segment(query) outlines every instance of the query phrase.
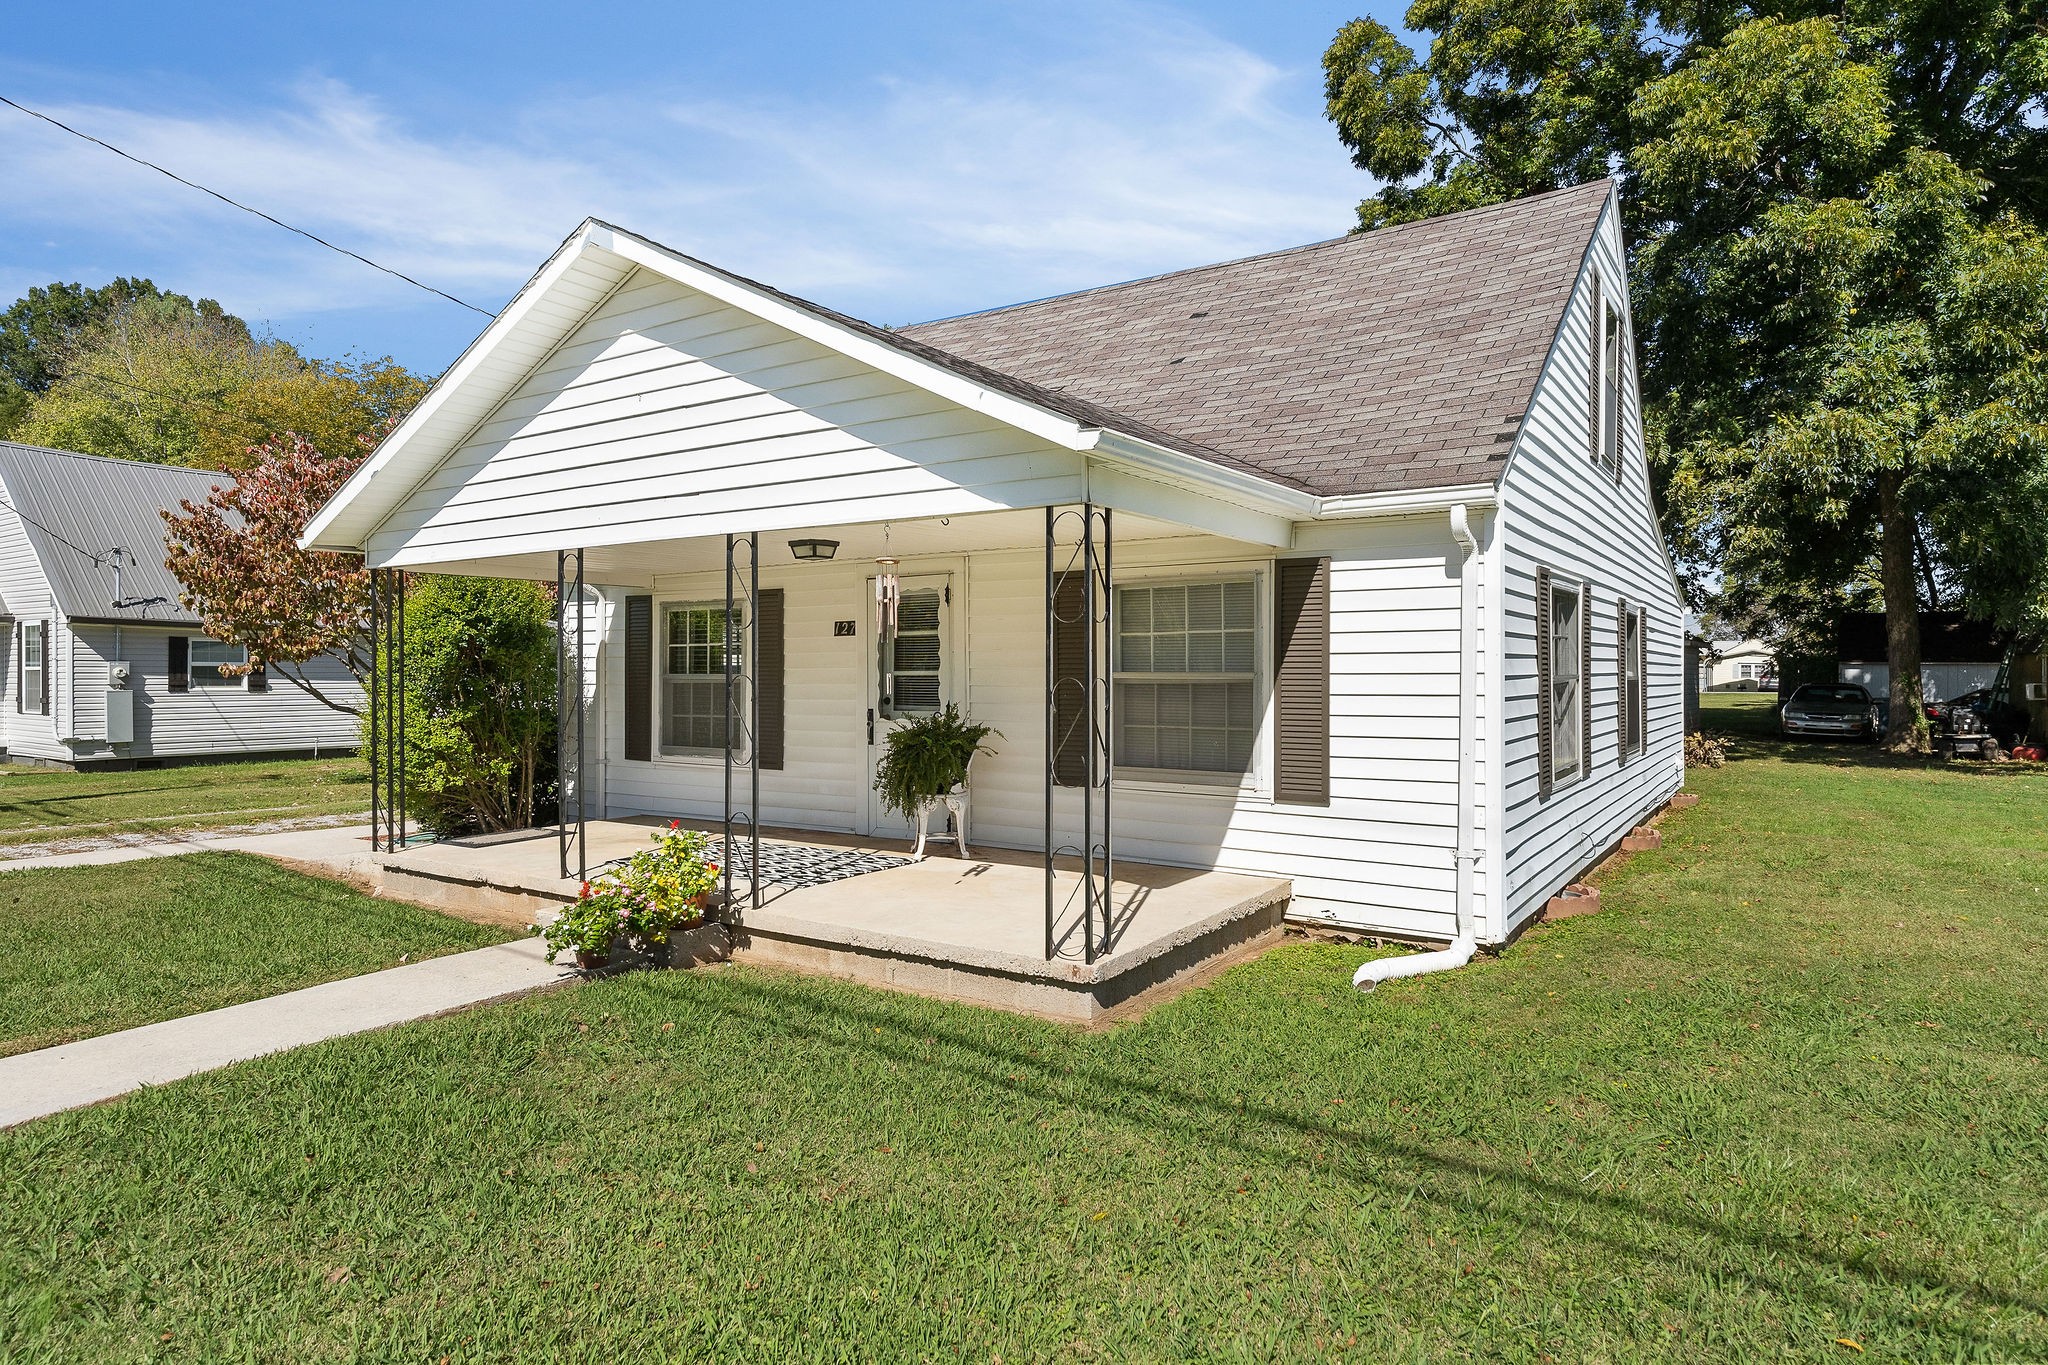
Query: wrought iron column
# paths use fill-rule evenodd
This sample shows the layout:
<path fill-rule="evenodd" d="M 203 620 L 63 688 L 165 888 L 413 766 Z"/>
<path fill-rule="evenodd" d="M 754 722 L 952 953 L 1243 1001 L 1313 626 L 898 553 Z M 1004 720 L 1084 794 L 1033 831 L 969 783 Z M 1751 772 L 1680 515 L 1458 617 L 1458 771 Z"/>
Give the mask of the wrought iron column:
<path fill-rule="evenodd" d="M 742 536 L 726 535 L 726 606 L 721 644 L 724 664 L 724 714 L 725 718 L 722 877 L 726 914 L 732 914 L 733 900 L 734 823 L 744 820 L 749 838 L 750 909 L 758 910 L 761 900 L 760 841 L 758 822 L 760 783 L 758 756 L 759 698 L 753 674 L 758 658 L 759 549 L 757 532 Z M 734 809 L 735 769 L 742 763 L 738 755 L 743 753 L 748 785 L 747 808 L 744 815 Z"/>
<path fill-rule="evenodd" d="M 586 656 L 584 554 L 582 550 L 558 551 L 556 584 L 557 830 L 560 877 L 571 878 L 571 849 L 574 848 L 574 876 L 580 881 L 588 878 L 586 834 L 587 806 L 585 795 L 587 773 L 584 662 Z M 574 630 L 568 622 L 573 600 Z"/>
<path fill-rule="evenodd" d="M 409 839 L 406 778 L 404 761 L 406 732 L 405 712 L 406 664 L 404 622 L 406 587 L 403 571 L 386 569 L 370 572 L 371 685 L 369 689 L 372 796 L 372 850 L 379 853 L 401 850 Z"/>
<path fill-rule="evenodd" d="M 1113 897 L 1114 863 L 1111 800 L 1113 783 L 1114 653 L 1114 598 L 1111 581 L 1113 531 L 1110 510 L 1088 503 L 1077 509 L 1046 508 L 1046 733 L 1044 815 L 1045 953 L 1048 960 L 1060 955 L 1062 935 L 1056 892 L 1056 858 L 1062 854 L 1075 855 L 1081 862 L 1081 956 L 1090 964 L 1113 947 L 1116 931 Z M 1055 789 L 1060 783 L 1060 752 L 1077 739 L 1081 745 L 1080 843 L 1062 844 L 1057 835 Z M 1061 677 L 1056 657 L 1061 626 L 1080 626 L 1082 643 L 1080 677 Z M 1078 715 L 1061 733 L 1057 716 L 1063 689 L 1078 690 Z M 1068 604 L 1063 615 L 1060 598 L 1079 574 L 1080 602 Z M 1072 545 L 1061 544 L 1062 527 L 1070 518 L 1076 522 Z M 1098 799 L 1100 804 L 1100 839 L 1097 835 Z"/>

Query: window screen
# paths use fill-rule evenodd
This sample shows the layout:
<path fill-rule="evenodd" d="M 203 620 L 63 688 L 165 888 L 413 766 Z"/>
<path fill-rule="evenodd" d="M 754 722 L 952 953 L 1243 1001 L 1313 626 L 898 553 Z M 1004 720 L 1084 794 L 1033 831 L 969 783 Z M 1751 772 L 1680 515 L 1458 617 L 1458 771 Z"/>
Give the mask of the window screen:
<path fill-rule="evenodd" d="M 1640 608 L 1632 608 L 1624 616 L 1624 639 L 1619 643 L 1622 650 L 1621 675 L 1623 684 L 1622 747 L 1624 752 L 1631 755 L 1641 753 L 1645 747 L 1644 640 L 1645 611 Z"/>
<path fill-rule="evenodd" d="M 246 647 L 194 636 L 189 643 L 188 667 L 190 686 L 194 688 L 244 688 L 248 685 L 242 677 L 223 673 L 223 666 L 241 667 L 248 662 Z"/>
<path fill-rule="evenodd" d="M 22 625 L 22 668 L 21 695 L 24 706 L 30 708 L 39 707 L 45 695 L 45 653 L 42 623 L 34 622 Z"/>
<path fill-rule="evenodd" d="M 1622 377 L 1623 355 L 1621 314 L 1610 307 L 1604 310 L 1604 333 L 1602 349 L 1602 404 L 1599 457 L 1606 469 L 1617 477 L 1620 469 L 1620 437 L 1622 421 Z"/>
<path fill-rule="evenodd" d="M 724 605 L 671 605 L 664 610 L 662 701 L 662 752 L 676 754 L 722 752 L 726 743 L 726 728 L 724 679 L 728 649 L 740 648 L 740 632 L 736 613 L 729 621 Z"/>
<path fill-rule="evenodd" d="M 1115 719 L 1116 763 L 1128 767 L 1244 774 L 1251 767 L 1256 735 L 1255 584 L 1252 579 L 1118 588 L 1116 620 Z"/>
<path fill-rule="evenodd" d="M 1550 690 L 1548 723 L 1550 727 L 1552 781 L 1562 781 L 1577 777 L 1581 769 L 1583 687 L 1581 645 L 1583 593 L 1578 585 L 1553 583 L 1550 595 L 1549 666 Z"/>

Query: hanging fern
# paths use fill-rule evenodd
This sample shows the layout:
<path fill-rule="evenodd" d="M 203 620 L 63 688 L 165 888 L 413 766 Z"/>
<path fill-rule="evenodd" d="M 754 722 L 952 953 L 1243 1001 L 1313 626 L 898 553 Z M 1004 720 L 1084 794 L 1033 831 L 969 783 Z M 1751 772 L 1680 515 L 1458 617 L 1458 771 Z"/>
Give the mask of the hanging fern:
<path fill-rule="evenodd" d="M 969 763 L 977 752 L 994 753 L 981 743 L 990 734 L 1001 735 L 990 726 L 967 723 L 953 704 L 942 711 L 914 720 L 887 734 L 887 750 L 877 767 L 874 785 L 885 808 L 912 819 L 919 801 L 946 793 L 952 786 L 965 780 Z"/>

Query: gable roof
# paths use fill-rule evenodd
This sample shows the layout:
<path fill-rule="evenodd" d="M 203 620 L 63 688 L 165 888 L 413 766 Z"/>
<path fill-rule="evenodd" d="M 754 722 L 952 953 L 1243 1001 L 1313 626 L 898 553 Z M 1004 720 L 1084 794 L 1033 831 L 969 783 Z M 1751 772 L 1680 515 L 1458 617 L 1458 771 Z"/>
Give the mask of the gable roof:
<path fill-rule="evenodd" d="M 227 473 L 98 456 L 0 441 L 0 497 L 19 514 L 29 543 L 51 587 L 56 611 L 71 619 L 198 625 L 197 619 L 179 603 L 180 584 L 164 565 L 164 526 L 158 509 L 175 509 L 182 499 L 203 500 L 215 485 L 231 480 Z M 115 607 L 114 573 L 110 563 L 95 561 L 117 546 L 130 552 L 120 572 L 120 600 L 134 605 Z"/>
<path fill-rule="evenodd" d="M 1333 496 L 1492 482 L 1500 475 L 1612 187 L 1599 181 L 1516 201 L 1367 232 L 1294 249 L 904 328 L 897 335 L 1135 421 L 1311 492 Z"/>
<path fill-rule="evenodd" d="M 1499 479 L 1613 185 L 1603 180 L 1525 199 L 1236 261 L 900 329 L 879 327 L 735 274 L 608 223 L 588 218 L 566 239 L 333 498 L 311 518 L 300 543 L 312 549 L 359 550 L 378 525 L 612 293 L 640 269 L 667 277 L 945 398 L 1077 451 L 1102 450 L 1139 465 L 1148 477 L 1204 490 L 1276 517 L 1322 516 L 1320 498 L 1465 488 Z"/>

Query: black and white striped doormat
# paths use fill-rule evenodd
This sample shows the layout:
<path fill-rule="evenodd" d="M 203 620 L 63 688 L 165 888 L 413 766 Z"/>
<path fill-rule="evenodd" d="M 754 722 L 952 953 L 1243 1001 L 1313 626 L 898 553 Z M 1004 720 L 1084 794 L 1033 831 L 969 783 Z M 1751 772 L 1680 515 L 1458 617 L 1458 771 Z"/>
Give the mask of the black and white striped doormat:
<path fill-rule="evenodd" d="M 795 887 L 817 886 L 860 875 L 910 865 L 911 858 L 833 847 L 765 842 L 761 844 L 761 881 Z M 735 883 L 752 877 L 749 862 L 751 841 L 737 836 L 733 841 L 734 855 L 731 866 Z M 708 850 L 714 860 L 724 864 L 722 837 L 713 836 Z"/>

